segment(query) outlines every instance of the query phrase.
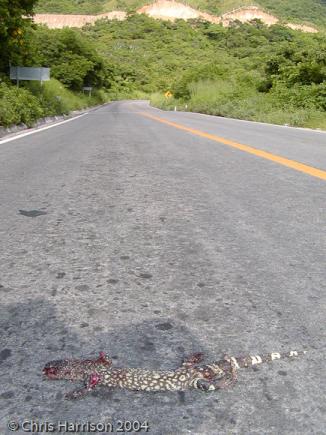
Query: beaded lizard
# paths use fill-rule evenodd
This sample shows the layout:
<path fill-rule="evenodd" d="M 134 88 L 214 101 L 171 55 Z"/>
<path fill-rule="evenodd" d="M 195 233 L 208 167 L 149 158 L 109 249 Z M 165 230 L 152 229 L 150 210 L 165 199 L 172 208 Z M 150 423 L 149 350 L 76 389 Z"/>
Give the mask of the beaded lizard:
<path fill-rule="evenodd" d="M 98 358 L 93 360 L 58 360 L 47 363 L 42 371 L 47 379 L 58 380 L 83 381 L 85 384 L 84 388 L 67 393 L 65 399 L 75 399 L 83 397 L 97 386 L 106 386 L 110 388 L 121 388 L 137 391 L 183 391 L 189 389 L 198 389 L 204 391 L 213 391 L 233 386 L 237 380 L 237 369 L 248 367 L 282 358 L 292 358 L 306 353 L 306 351 L 293 351 L 286 353 L 272 353 L 261 356 L 231 357 L 226 356 L 221 360 L 205 365 L 198 365 L 204 358 L 202 353 L 196 353 L 185 359 L 180 367 L 175 370 L 150 370 L 138 368 L 112 368 L 112 360 L 102 351 Z"/>

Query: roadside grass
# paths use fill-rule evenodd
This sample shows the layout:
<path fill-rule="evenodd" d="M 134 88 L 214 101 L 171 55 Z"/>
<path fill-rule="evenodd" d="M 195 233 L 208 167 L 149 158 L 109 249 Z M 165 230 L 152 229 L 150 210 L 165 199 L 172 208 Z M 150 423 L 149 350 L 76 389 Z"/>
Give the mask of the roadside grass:
<path fill-rule="evenodd" d="M 163 93 L 157 92 L 156 92 L 150 95 L 150 104 L 154 107 L 156 107 L 165 110 L 172 110 L 175 102 L 179 105 L 179 108 L 180 108 L 181 104 L 182 104 L 182 100 L 180 100 L 172 98 L 166 98 Z M 179 109 L 180 110 L 182 110 L 183 109 Z"/>
<path fill-rule="evenodd" d="M 244 87 L 242 83 L 223 80 L 203 80 L 189 85 L 190 94 L 190 98 L 186 100 L 184 99 L 166 98 L 163 94 L 157 93 L 152 94 L 150 100 L 152 106 L 167 110 L 174 110 L 174 107 L 181 111 L 189 111 L 225 117 L 270 123 L 274 124 L 313 128 L 326 129 L 326 112 L 318 110 L 312 107 L 296 107 L 288 102 L 283 100 L 279 100 L 275 95 L 262 93 L 257 92 L 253 85 Z"/>
<path fill-rule="evenodd" d="M 7 127 L 16 124 L 24 124 L 30 127 L 34 125 L 37 120 L 43 117 L 68 114 L 72 111 L 85 109 L 97 105 L 102 104 L 109 101 L 109 96 L 104 90 L 95 90 L 91 97 L 82 93 L 76 93 L 71 91 L 64 87 L 62 83 L 55 79 L 49 81 L 42 84 L 35 82 L 24 82 L 20 89 L 13 85 L 2 83 L 0 85 L 0 126 Z"/>
<path fill-rule="evenodd" d="M 55 79 L 51 79 L 50 81 L 46 82 L 42 85 L 37 82 L 31 82 L 26 84 L 26 88 L 35 96 L 37 97 L 43 110 L 44 116 L 64 115 L 69 113 L 72 111 L 85 109 L 88 107 L 103 103 L 108 100 L 106 93 L 102 90 L 93 92 L 91 97 L 87 94 L 73 92 L 69 90 L 61 83 Z"/>

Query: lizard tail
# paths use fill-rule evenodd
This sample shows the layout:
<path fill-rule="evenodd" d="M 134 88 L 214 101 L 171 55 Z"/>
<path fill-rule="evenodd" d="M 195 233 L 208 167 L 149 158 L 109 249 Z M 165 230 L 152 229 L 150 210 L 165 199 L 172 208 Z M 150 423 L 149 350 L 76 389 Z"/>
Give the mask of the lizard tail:
<path fill-rule="evenodd" d="M 278 359 L 293 359 L 297 357 L 301 356 L 307 353 L 307 351 L 298 351 L 292 350 L 294 351 L 285 352 L 283 353 L 275 352 L 263 355 L 257 355 L 241 357 L 242 356 L 236 357 L 228 357 L 227 359 L 232 362 L 235 368 L 242 368 L 249 367 L 272 361 Z"/>

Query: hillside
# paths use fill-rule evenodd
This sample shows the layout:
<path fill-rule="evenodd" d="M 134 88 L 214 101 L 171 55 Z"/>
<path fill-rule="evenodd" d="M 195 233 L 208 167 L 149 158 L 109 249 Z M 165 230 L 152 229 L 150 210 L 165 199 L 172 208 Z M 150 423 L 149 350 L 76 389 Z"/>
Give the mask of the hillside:
<path fill-rule="evenodd" d="M 230 12 L 222 15 L 217 23 L 200 20 L 158 20 L 140 13 L 128 14 L 124 20 L 99 20 L 81 29 L 76 28 L 50 29 L 44 26 L 31 26 L 30 20 L 21 20 L 22 33 L 0 39 L 2 58 L 0 64 L 0 124 L 5 125 L 22 122 L 29 125 L 40 116 L 51 116 L 103 101 L 134 98 L 151 99 L 153 104 L 165 108 L 181 107 L 193 111 L 237 118 L 291 125 L 326 128 L 326 38 L 322 32 L 306 33 L 295 31 L 282 25 L 265 25 L 258 21 L 243 24 L 238 21 L 229 26 L 219 24 L 230 19 Z M 22 83 L 19 88 L 8 80 L 8 66 L 9 62 L 21 65 L 50 67 L 52 80 L 42 86 L 31 82 Z M 162 5 L 171 11 L 196 17 L 200 10 L 164 0 L 160 0 L 161 7 L 156 12 L 162 13 Z M 247 19 L 253 8 L 248 6 L 239 10 L 234 9 L 232 15 L 242 19 Z M 85 15 L 66 15 L 60 17 L 61 23 L 66 19 L 85 20 Z M 81 92 L 86 85 L 93 87 L 92 100 Z M 158 3 L 146 6 L 147 15 L 153 12 Z M 273 21 L 276 15 L 268 14 L 264 19 Z M 172 93 L 170 98 L 165 97 L 167 89 Z"/>
<path fill-rule="evenodd" d="M 313 24 L 326 29 L 326 0 L 261 0 L 257 1 L 247 0 L 187 0 L 185 4 L 195 9 L 218 16 L 222 15 L 240 7 L 257 5 L 268 13 L 276 16 L 282 21 L 290 21 L 294 23 Z M 152 1 L 140 0 L 39 0 L 36 10 L 37 13 L 84 14 L 94 15 L 118 10 L 123 11 L 134 11 L 152 3 Z"/>
<path fill-rule="evenodd" d="M 294 30 L 298 30 L 309 33 L 315 33 L 322 29 L 309 25 L 282 21 L 277 17 L 269 13 L 257 6 L 244 6 L 223 14 L 219 16 L 200 11 L 182 3 L 170 0 L 157 0 L 153 3 L 142 7 L 135 11 L 139 14 L 144 14 L 156 19 L 160 19 L 172 21 L 179 19 L 187 20 L 192 19 L 199 19 L 216 24 L 221 24 L 226 28 L 236 21 L 246 23 L 258 19 L 268 26 L 280 23 Z M 83 14 L 35 14 L 34 21 L 39 24 L 44 24 L 51 28 L 78 27 L 82 27 L 87 24 L 93 24 L 100 19 L 107 19 L 111 20 L 116 19 L 121 21 L 127 18 L 127 12 L 118 10 L 95 15 Z"/>

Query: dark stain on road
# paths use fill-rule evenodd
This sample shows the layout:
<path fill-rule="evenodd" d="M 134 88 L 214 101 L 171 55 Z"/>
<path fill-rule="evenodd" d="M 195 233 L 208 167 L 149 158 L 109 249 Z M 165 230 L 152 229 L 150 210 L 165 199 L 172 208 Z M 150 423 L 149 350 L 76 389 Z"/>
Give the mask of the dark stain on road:
<path fill-rule="evenodd" d="M 24 216 L 28 217 L 32 217 L 32 218 L 47 214 L 47 212 L 39 210 L 19 210 L 19 213 Z"/>
<path fill-rule="evenodd" d="M 0 364 L 7 359 L 12 355 L 12 353 L 11 349 L 6 348 L 4 349 L 0 352 Z"/>
<path fill-rule="evenodd" d="M 76 286 L 76 289 L 80 291 L 87 291 L 89 290 L 89 286 L 85 284 L 81 284 L 81 285 Z"/>
<path fill-rule="evenodd" d="M 6 392 L 1 394 L 1 398 L 4 399 L 9 399 L 14 397 L 15 396 L 13 391 L 8 391 Z"/>
<path fill-rule="evenodd" d="M 144 351 L 148 351 L 153 352 L 155 349 L 155 344 L 151 341 L 149 339 L 145 338 L 143 345 L 142 344 L 141 349 Z"/>
<path fill-rule="evenodd" d="M 148 273 L 140 273 L 139 276 L 141 278 L 148 279 L 152 278 L 152 274 Z"/>
<path fill-rule="evenodd" d="M 157 325 L 156 324 L 156 328 L 163 331 L 169 330 L 173 328 L 173 325 L 169 322 L 163 322 L 165 323 L 161 323 Z"/>
<path fill-rule="evenodd" d="M 56 276 L 57 279 L 61 279 L 64 278 L 65 274 L 66 276 L 65 272 L 58 272 Z"/>

